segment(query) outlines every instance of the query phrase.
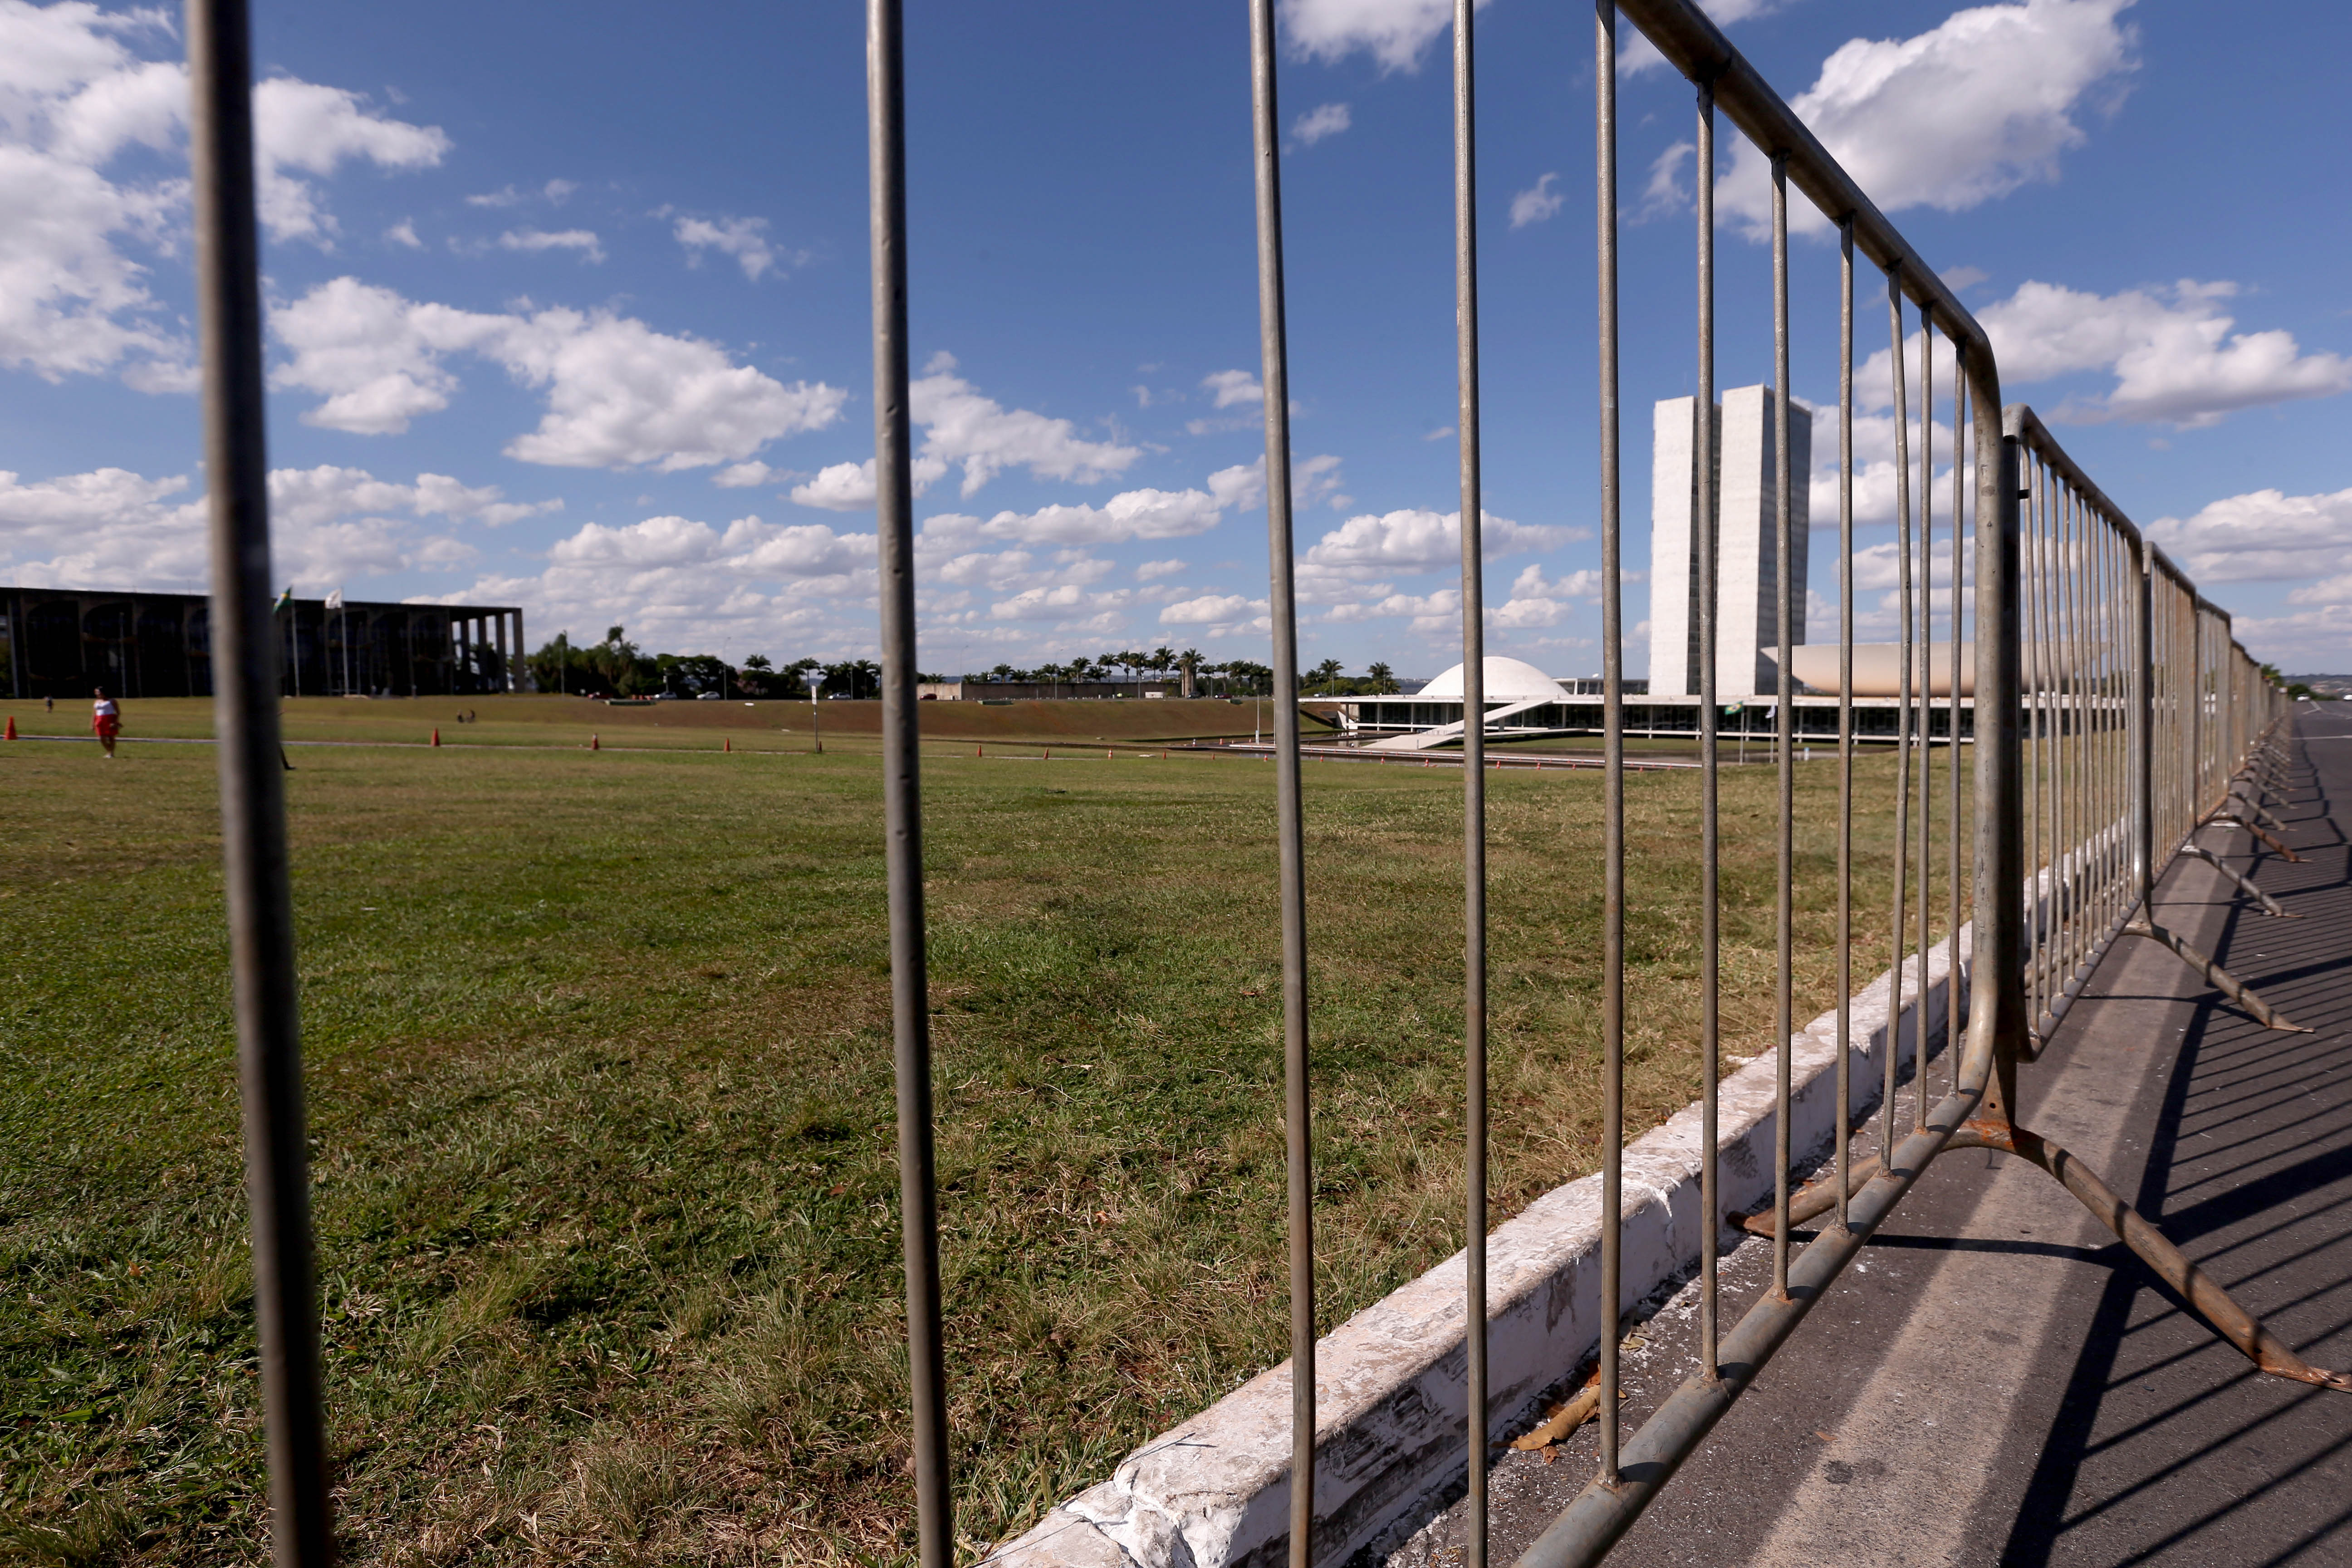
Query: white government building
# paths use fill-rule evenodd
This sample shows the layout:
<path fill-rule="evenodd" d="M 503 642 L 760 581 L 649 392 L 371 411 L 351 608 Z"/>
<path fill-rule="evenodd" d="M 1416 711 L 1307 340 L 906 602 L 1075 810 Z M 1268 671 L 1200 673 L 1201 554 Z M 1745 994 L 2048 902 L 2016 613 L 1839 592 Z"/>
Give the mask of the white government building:
<path fill-rule="evenodd" d="M 1724 731 L 1770 731 L 1777 697 L 1777 500 L 1773 392 L 1761 385 L 1727 390 L 1718 412 L 1715 447 L 1718 521 L 1717 683 Z M 1696 399 L 1663 399 L 1654 406 L 1649 678 L 1624 683 L 1627 732 L 1651 736 L 1696 735 L 1698 726 L 1699 577 L 1696 542 Z M 1519 740 L 1595 733 L 1602 727 L 1600 682 L 1588 679 L 1560 681 L 1515 657 L 1487 656 L 1484 661 L 1486 733 L 1495 740 Z M 1837 733 L 1838 645 L 1804 646 L 1810 532 L 1811 413 L 1794 408 L 1790 420 L 1792 574 L 1798 589 L 1791 632 L 1796 729 L 1810 741 Z M 1465 723 L 1462 666 L 1456 664 L 1411 696 L 1307 700 L 1335 709 L 1342 727 L 1377 750 L 1423 750 L 1459 745 Z M 1900 657 L 1896 646 L 1857 644 L 1853 683 L 1857 735 L 1891 738 L 1896 731 Z M 1940 700 L 1932 725 L 1940 739 L 1950 689 L 1949 643 L 1938 641 L 1915 676 L 1914 690 Z M 1964 737 L 1972 729 L 1972 644 L 1961 645 L 1960 726 Z"/>

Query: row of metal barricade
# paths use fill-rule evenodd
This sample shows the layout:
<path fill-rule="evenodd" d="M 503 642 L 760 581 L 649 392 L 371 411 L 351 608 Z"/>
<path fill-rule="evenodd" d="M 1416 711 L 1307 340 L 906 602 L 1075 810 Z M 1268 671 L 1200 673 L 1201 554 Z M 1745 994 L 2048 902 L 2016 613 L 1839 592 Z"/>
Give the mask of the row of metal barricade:
<path fill-rule="evenodd" d="M 1599 0 L 1594 13 L 1597 416 L 1603 713 L 1600 1470 L 1522 1562 L 1589 1563 L 1603 1556 L 1942 1152 L 1991 1147 L 2035 1161 L 2092 1205 L 2217 1327 L 2267 1370 L 2326 1385 L 2065 1152 L 2011 1121 L 2019 1069 L 2037 1056 L 2097 962 L 2127 934 L 2162 941 L 2280 1027 L 2294 1026 L 2169 931 L 2152 922 L 2153 882 L 2204 825 L 2222 819 L 2264 833 L 2264 770 L 2286 710 L 2284 696 L 2231 638 L 2229 622 L 2074 463 L 2030 408 L 2004 406 L 1992 341 L 1959 300 L 1691 0 Z M 1716 408 L 1716 138 L 1723 121 L 1763 154 L 1769 167 L 1779 675 L 1775 759 L 1777 1177 L 1771 1285 L 1736 1323 L 1719 1313 L 1717 1226 L 1702 1226 L 1699 1365 L 1639 1432 L 1620 1430 L 1626 1017 L 1623 521 L 1621 515 L 1618 89 L 1622 22 L 1630 20 L 1691 84 L 1696 146 L 1693 270 L 1696 419 Z M 187 15 L 229 907 L 272 1500 L 273 1553 L 281 1563 L 323 1564 L 331 1559 L 302 1107 L 298 1005 L 276 709 L 247 18 L 240 0 L 194 0 Z M 1956 945 L 1967 926 L 1967 1002 L 1945 1009 L 1950 1035 L 1940 1079 L 1925 1050 L 1906 1093 L 1895 1050 L 1877 1087 L 1881 1158 L 1856 1161 L 1850 1007 L 1841 1002 L 1834 1159 L 1829 1175 L 1800 1192 L 1790 1173 L 1790 1041 L 1797 1020 L 1790 204 L 1792 190 L 1834 228 L 1838 258 L 1837 521 L 1840 700 L 1836 984 L 1853 995 L 1855 930 L 1885 919 L 1898 981 L 1938 917 Z M 915 685 L 918 628 L 908 320 L 908 222 L 901 0 L 867 0 L 884 832 L 887 841 L 916 1538 L 924 1568 L 954 1559 L 943 1353 Z M 1895 623 L 1903 698 L 1891 826 L 1896 846 L 1892 907 L 1864 910 L 1855 899 L 1856 335 L 1884 282 L 1894 412 L 1895 586 L 1875 612 Z M 1276 831 L 1294 1413 L 1289 1562 L 1316 1562 L 1315 1250 L 1304 809 L 1297 710 L 1276 704 Z M 1276 0 L 1247 0 L 1276 690 L 1297 690 L 1297 643 Z M 1486 1387 L 1487 1191 L 1486 736 L 1470 724 L 1462 737 L 1467 1429 L 1488 1434 L 1495 1414 Z M 1475 4 L 1454 9 L 1456 314 L 1465 712 L 1484 711 Z M 1717 479 L 1696 463 L 1700 673 L 1697 807 L 1704 1213 L 1718 1215 L 1717 1089 L 1721 1056 Z M 1486 1562 L 1488 1443 L 1464 1443 L 1470 1563 Z M 1972 683 L 1974 742 L 1927 745 L 1929 704 L 1949 704 L 1947 735 Z M 1935 440 L 1948 431 L 1948 496 L 1938 509 Z M 1931 642 L 1948 645 L 1946 690 L 1929 689 Z M 1818 1214 L 1829 1222 L 1801 1248 L 1798 1225 Z"/>

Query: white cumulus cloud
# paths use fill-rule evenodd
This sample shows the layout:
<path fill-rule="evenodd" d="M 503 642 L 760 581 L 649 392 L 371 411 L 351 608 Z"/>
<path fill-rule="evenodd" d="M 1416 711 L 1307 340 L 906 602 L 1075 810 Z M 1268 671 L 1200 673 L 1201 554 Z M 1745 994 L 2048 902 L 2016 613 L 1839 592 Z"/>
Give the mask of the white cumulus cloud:
<path fill-rule="evenodd" d="M 1311 146 L 1328 137 L 1344 132 L 1351 128 L 1351 112 L 1348 103 L 1327 103 L 1297 118 L 1294 122 L 1291 133 L 1294 142 L 1302 146 Z"/>
<path fill-rule="evenodd" d="M 716 220 L 685 217 L 677 218 L 674 230 L 675 237 L 687 250 L 690 263 L 698 264 L 706 249 L 734 258 L 747 279 L 756 281 L 766 272 L 779 266 L 779 257 L 765 237 L 767 220 L 755 217 L 721 217 Z"/>
<path fill-rule="evenodd" d="M 530 227 L 503 232 L 496 242 L 500 248 L 521 252 L 541 252 L 551 250 L 569 250 L 578 253 L 583 261 L 601 262 L 606 258 L 599 238 L 592 230 L 577 229 L 550 232 Z"/>
<path fill-rule="evenodd" d="M 554 308 L 525 314 L 481 313 L 406 300 L 392 290 L 346 277 L 322 284 L 272 315 L 271 330 L 294 355 L 272 372 L 273 384 L 320 393 L 324 401 L 303 415 L 304 422 L 362 433 L 397 433 L 416 416 L 446 407 L 458 383 L 444 359 L 462 350 L 491 359 L 519 382 L 544 390 L 547 410 L 538 428 L 516 437 L 504 449 L 521 460 L 555 466 L 624 468 L 647 464 L 667 470 L 743 461 L 771 440 L 835 423 L 847 394 L 819 383 L 782 384 L 752 367 L 735 364 L 719 345 L 659 332 L 635 318 Z"/>
<path fill-rule="evenodd" d="M 1213 395 L 1213 407 L 1223 408 L 1239 405 L 1262 406 L 1265 395 L 1256 375 L 1245 370 L 1229 369 L 1213 373 L 1202 379 L 1201 387 Z"/>
<path fill-rule="evenodd" d="M 0 574 L 36 585 L 133 585 L 160 590 L 202 591 L 209 577 L 206 505 L 183 475 L 154 479 L 112 468 L 31 482 L 0 472 Z M 447 568 L 473 558 L 477 550 L 446 524 L 499 525 L 562 510 L 562 500 L 511 503 L 497 487 L 469 487 L 451 476 L 420 473 L 412 483 L 382 479 L 362 468 L 325 466 L 269 473 L 273 567 L 310 592 L 393 572 Z M 431 518 L 445 521 L 439 530 L 419 525 Z"/>
<path fill-rule="evenodd" d="M 115 170 L 117 157 L 136 147 L 173 161 L 184 142 L 189 89 L 168 17 L 160 9 L 110 13 L 89 4 L 33 5 L 9 0 L 0 5 L 0 363 L 49 377 L 121 371 L 142 390 L 182 390 L 193 384 L 186 343 L 176 325 L 163 317 L 147 284 L 148 259 L 176 255 L 185 216 L 187 181 L 177 174 L 131 174 Z M 386 118 L 344 89 L 278 76 L 254 89 L 262 219 L 272 238 L 331 243 L 336 228 L 314 182 L 355 161 L 397 171 L 437 164 L 450 145 L 444 132 Z"/>
<path fill-rule="evenodd" d="M 1908 39 L 1852 39 L 1829 56 L 1812 87 L 1792 100 L 1791 108 L 1883 211 L 1922 205 L 1961 212 L 2030 183 L 2057 178 L 2061 155 L 2085 140 L 2078 121 L 2084 109 L 2115 100 L 2121 79 L 2133 68 L 2134 33 L 2117 19 L 2132 0 L 2027 0 L 1956 11 L 1935 28 Z M 1735 138 L 1731 165 L 1717 192 L 1722 212 L 1744 220 L 1752 237 L 1769 232 L 1769 160 L 1745 138 Z M 1827 233 L 1828 223 L 1801 197 L 1790 201 L 1791 229 Z"/>
<path fill-rule="evenodd" d="M 910 386 L 910 416 L 926 433 L 920 456 L 963 468 L 962 494 L 969 498 L 1006 468 L 1025 468 L 1034 477 L 1090 483 L 1117 476 L 1141 456 L 1140 448 L 1112 442 L 1092 442 L 1080 437 L 1071 421 L 1022 409 L 1006 409 L 954 374 L 957 365 L 951 354 L 937 354 Z"/>
<path fill-rule="evenodd" d="M 1459 511 L 1442 514 L 1424 509 L 1404 509 L 1382 514 L 1360 514 L 1323 535 L 1307 552 L 1304 560 L 1313 566 L 1372 571 L 1423 571 L 1459 563 L 1462 547 Z M 1587 535 L 1586 530 L 1564 526 L 1523 524 L 1488 513 L 1483 519 L 1480 540 L 1489 558 L 1525 551 L 1548 549 Z"/>
<path fill-rule="evenodd" d="M 1571 600 L 1597 601 L 1603 586 L 1601 573 L 1582 569 L 1559 580 L 1548 578 L 1539 563 L 1530 563 L 1518 574 L 1504 604 L 1486 609 L 1486 620 L 1490 625 L 1506 629 L 1534 629 L 1555 626 L 1570 613 Z"/>
<path fill-rule="evenodd" d="M 2111 374 L 2115 383 L 2102 394 L 2068 398 L 2051 416 L 2078 422 L 2147 422 L 2194 427 L 2212 425 L 2234 410 L 2293 400 L 2328 396 L 2352 390 L 2352 358 L 2326 352 L 2304 353 L 2290 331 L 2274 329 L 2239 333 L 2224 306 L 2240 292 L 2234 282 L 2183 280 L 2167 286 L 2129 289 L 2105 296 L 2033 280 L 1976 313 L 1993 344 L 2004 386 L 2021 386 L 2087 373 Z M 1880 349 L 1856 372 L 1857 402 L 1883 409 L 1890 404 L 1891 354 Z M 1906 364 L 1916 389 L 1919 348 L 1916 331 L 1906 342 Z M 1939 378 L 1948 375 L 1949 348 L 1938 344 Z"/>
<path fill-rule="evenodd" d="M 1539 177 L 1535 185 L 1515 195 L 1509 206 L 1510 225 L 1514 229 L 1546 221 L 1557 215 L 1564 204 L 1565 195 L 1557 188 L 1558 173 L 1548 172 Z"/>
<path fill-rule="evenodd" d="M 1370 54 L 1384 71 L 1415 69 L 1426 47 L 1451 25 L 1454 10 L 1452 0 L 1282 0 L 1279 15 L 1285 38 L 1297 54 L 1331 63 L 1360 50 Z"/>
<path fill-rule="evenodd" d="M 452 143 L 443 131 L 384 118 L 367 108 L 360 96 L 344 89 L 288 78 L 272 78 L 255 87 L 253 107 L 261 176 L 260 212 L 264 226 L 275 238 L 324 240 L 339 226 L 320 206 L 315 187 L 289 170 L 320 176 L 331 174 L 346 161 L 365 161 L 385 169 L 415 169 L 437 165 Z"/>
<path fill-rule="evenodd" d="M 1212 628 L 1212 633 L 1251 624 L 1255 618 L 1266 616 L 1269 603 L 1264 599 L 1251 599 L 1240 595 L 1210 595 L 1169 605 L 1161 610 L 1158 622 L 1163 626 L 1203 626 Z"/>
<path fill-rule="evenodd" d="M 625 525 L 586 524 L 548 550 L 546 568 L 536 575 L 486 577 L 455 597 L 521 604 L 532 626 L 593 638 L 615 623 L 642 643 L 675 648 L 783 651 L 782 638 L 803 638 L 826 646 L 858 646 L 856 625 L 871 622 L 876 562 L 872 534 L 840 534 L 821 524 L 777 525 L 749 515 L 721 526 L 667 514 Z"/>
<path fill-rule="evenodd" d="M 793 487 L 789 496 L 796 504 L 835 510 L 864 510 L 875 506 L 877 496 L 874 459 L 869 458 L 861 462 L 826 465 L 813 479 Z M 947 472 L 947 463 L 940 458 L 919 456 L 910 460 L 910 468 L 916 493 L 920 494 Z"/>
<path fill-rule="evenodd" d="M 2296 497 L 2268 489 L 2214 500 L 2187 519 L 2165 517 L 2148 525 L 2147 534 L 2199 582 L 2310 579 L 2344 562 L 2352 547 L 2352 489 Z M 2290 594 L 2293 602 L 2352 602 L 2352 593 L 2342 592 L 2346 577 L 2338 574 Z"/>

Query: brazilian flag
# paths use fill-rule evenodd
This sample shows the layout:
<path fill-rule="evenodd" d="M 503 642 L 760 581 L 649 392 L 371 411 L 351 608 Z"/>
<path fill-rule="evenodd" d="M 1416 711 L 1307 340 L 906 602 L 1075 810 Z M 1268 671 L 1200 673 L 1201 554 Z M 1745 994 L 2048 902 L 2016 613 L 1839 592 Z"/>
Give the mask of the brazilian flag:
<path fill-rule="evenodd" d="M 292 586 L 289 584 L 274 605 L 273 613 L 281 612 L 291 608 L 294 597 Z"/>

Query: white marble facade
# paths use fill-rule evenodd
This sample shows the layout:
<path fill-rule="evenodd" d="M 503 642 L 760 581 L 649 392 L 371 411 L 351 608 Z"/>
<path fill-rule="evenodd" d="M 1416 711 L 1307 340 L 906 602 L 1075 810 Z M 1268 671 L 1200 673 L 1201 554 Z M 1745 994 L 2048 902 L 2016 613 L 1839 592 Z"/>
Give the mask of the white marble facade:
<path fill-rule="evenodd" d="M 1773 392 L 1760 385 L 1727 390 L 1717 415 L 1715 447 L 1718 499 L 1717 690 L 1726 700 L 1777 690 L 1776 665 L 1768 653 L 1778 646 L 1777 537 Z M 1697 484 L 1693 460 L 1696 400 L 1684 397 L 1659 401 L 1654 407 L 1649 691 L 1654 694 L 1696 694 L 1698 689 L 1698 562 L 1694 522 Z M 1792 563 L 1791 645 L 1805 642 L 1811 416 L 1801 405 L 1792 408 L 1790 424 Z"/>

